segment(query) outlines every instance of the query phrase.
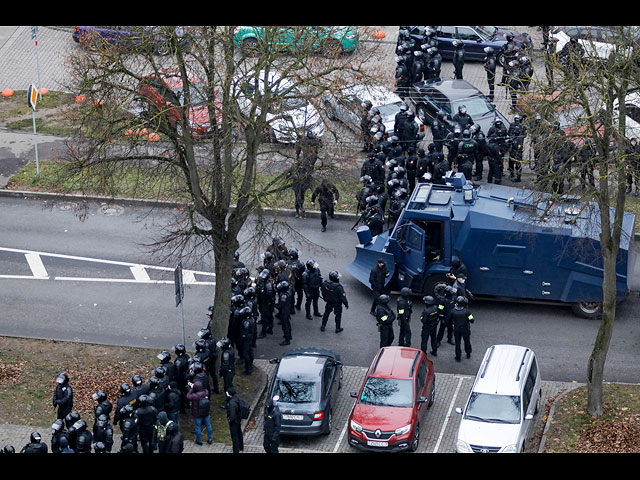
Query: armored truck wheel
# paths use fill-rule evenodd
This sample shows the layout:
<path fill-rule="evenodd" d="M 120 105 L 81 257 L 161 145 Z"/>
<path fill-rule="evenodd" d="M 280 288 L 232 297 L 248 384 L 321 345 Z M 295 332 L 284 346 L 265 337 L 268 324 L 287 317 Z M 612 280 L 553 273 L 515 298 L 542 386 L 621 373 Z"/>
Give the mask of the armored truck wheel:
<path fill-rule="evenodd" d="M 602 312 L 602 302 L 578 302 L 572 304 L 572 310 L 574 313 L 576 315 L 583 318 L 592 319 L 596 318 L 600 316 Z"/>
<path fill-rule="evenodd" d="M 425 283 L 424 290 L 423 288 L 424 295 L 428 295 L 433 296 L 435 300 L 440 300 L 445 299 L 444 288 L 450 285 L 450 282 L 445 275 L 436 274 L 429 277 Z"/>

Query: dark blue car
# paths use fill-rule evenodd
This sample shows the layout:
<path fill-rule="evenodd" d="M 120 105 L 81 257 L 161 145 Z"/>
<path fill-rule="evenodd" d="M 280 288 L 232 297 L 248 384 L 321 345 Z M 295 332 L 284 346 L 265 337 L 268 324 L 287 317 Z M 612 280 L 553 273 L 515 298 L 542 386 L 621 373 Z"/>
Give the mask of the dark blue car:
<path fill-rule="evenodd" d="M 163 34 L 162 27 L 144 26 L 75 26 L 72 36 L 73 40 L 77 43 L 87 45 L 91 42 L 95 42 L 99 40 L 115 45 L 143 47 L 147 46 L 153 51 L 159 54 L 164 54 L 168 53 L 167 38 Z M 176 27 L 175 31 L 181 42 L 186 42 L 185 35 L 186 31 L 185 27 Z"/>
<path fill-rule="evenodd" d="M 507 41 L 505 36 L 509 33 L 514 35 L 515 44 L 525 50 L 532 50 L 533 44 L 529 34 L 492 26 L 435 26 L 438 49 L 444 59 L 451 59 L 454 49 L 452 44 L 453 40 L 458 39 L 464 43 L 465 59 L 479 61 L 485 57 L 484 48 L 491 47 L 495 50 L 498 63 L 503 64 L 501 52 Z M 424 34 L 424 27 L 416 26 L 402 27 L 407 29 L 414 40 L 420 42 Z"/>

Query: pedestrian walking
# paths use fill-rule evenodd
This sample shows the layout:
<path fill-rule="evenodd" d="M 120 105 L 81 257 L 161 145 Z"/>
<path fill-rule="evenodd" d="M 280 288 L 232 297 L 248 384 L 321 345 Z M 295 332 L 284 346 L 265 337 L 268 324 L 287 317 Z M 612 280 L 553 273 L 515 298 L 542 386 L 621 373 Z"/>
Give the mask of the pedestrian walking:
<path fill-rule="evenodd" d="M 264 436 L 263 441 L 263 447 L 266 453 L 279 453 L 279 439 L 282 419 L 282 415 L 279 408 L 276 403 L 280 398 L 277 396 L 268 399 L 265 405 L 263 427 Z"/>

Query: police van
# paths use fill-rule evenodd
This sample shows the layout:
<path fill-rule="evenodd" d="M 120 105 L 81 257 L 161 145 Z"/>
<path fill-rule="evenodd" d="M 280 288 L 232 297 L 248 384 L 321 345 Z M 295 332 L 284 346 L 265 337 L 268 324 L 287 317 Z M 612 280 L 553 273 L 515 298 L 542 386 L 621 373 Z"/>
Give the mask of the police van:
<path fill-rule="evenodd" d="M 524 452 L 526 439 L 534 417 L 539 411 L 541 395 L 541 384 L 540 373 L 534 352 L 527 347 L 512 345 L 495 345 L 488 348 L 483 359 L 464 409 L 456 407 L 456 412 L 462 415 L 456 439 L 456 453 L 515 453 Z"/>

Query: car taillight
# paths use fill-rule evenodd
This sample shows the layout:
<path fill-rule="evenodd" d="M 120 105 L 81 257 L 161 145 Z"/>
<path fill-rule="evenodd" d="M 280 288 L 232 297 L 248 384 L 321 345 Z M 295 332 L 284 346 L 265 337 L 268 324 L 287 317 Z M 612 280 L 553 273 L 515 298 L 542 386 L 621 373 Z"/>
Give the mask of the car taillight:
<path fill-rule="evenodd" d="M 314 413 L 314 421 L 322 420 L 324 412 L 323 411 L 319 411 Z"/>

